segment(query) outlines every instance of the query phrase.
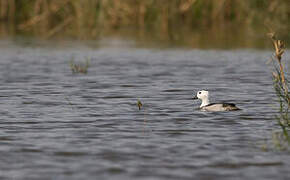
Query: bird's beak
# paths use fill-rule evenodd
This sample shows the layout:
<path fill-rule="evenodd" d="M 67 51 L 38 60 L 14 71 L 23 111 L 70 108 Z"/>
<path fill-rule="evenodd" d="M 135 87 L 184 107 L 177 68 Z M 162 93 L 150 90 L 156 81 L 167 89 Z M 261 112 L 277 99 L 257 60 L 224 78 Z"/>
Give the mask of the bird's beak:
<path fill-rule="evenodd" d="M 199 98 L 195 95 L 193 98 L 193 100 L 195 100 Z"/>

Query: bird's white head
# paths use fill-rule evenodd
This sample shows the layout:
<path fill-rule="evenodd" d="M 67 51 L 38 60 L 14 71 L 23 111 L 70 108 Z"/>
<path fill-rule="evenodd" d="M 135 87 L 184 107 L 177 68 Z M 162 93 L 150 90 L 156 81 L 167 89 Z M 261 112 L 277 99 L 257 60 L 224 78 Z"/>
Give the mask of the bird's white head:
<path fill-rule="evenodd" d="M 209 92 L 205 90 L 200 90 L 202 91 L 198 91 L 194 97 L 193 99 L 201 99 L 202 101 L 202 103 L 200 107 L 201 107 L 205 106 L 209 104 Z"/>

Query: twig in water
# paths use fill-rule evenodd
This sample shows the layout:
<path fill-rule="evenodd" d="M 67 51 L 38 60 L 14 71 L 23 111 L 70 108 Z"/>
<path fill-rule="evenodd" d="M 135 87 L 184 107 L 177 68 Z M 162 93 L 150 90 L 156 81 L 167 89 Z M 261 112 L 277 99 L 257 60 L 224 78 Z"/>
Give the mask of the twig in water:
<path fill-rule="evenodd" d="M 143 105 L 140 100 L 137 100 L 137 105 L 139 109 L 140 111 L 141 109 L 141 108 Z"/>

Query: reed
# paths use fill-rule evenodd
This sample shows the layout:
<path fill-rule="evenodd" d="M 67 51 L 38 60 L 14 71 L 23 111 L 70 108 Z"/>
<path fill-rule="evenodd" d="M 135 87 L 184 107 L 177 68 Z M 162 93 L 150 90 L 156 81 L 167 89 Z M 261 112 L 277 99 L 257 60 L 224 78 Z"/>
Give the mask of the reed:
<path fill-rule="evenodd" d="M 269 37 L 270 37 L 275 51 L 271 59 L 272 59 L 273 65 L 274 66 L 273 79 L 274 84 L 273 84 L 279 103 L 279 114 L 276 116 L 279 124 L 283 132 L 284 137 L 288 142 L 289 145 L 290 143 L 289 131 L 290 129 L 290 119 L 289 114 L 290 104 L 289 83 L 289 82 L 286 77 L 285 73 L 285 65 L 283 62 L 282 55 L 284 54 L 285 50 L 285 45 L 283 41 L 276 38 L 276 37 L 275 33 L 269 33 Z"/>
<path fill-rule="evenodd" d="M 264 24 L 269 24 L 273 26 L 278 27 L 277 32 L 283 36 L 283 39 L 289 38 L 288 32 L 290 25 L 290 0 L 242 0 L 150 0 L 48 0 L 29 0 L 25 1 L 11 0 L 0 0 L 0 33 L 2 36 L 11 35 L 27 35 L 45 38 L 49 38 L 64 37 L 82 39 L 92 39 L 106 36 L 121 35 L 134 36 L 139 39 L 157 38 L 161 41 L 186 41 L 192 44 L 201 43 L 205 39 L 200 39 L 200 34 L 205 34 L 214 39 L 223 39 L 228 37 L 220 34 L 228 34 L 232 32 L 239 33 L 239 35 L 254 36 L 263 32 Z"/>

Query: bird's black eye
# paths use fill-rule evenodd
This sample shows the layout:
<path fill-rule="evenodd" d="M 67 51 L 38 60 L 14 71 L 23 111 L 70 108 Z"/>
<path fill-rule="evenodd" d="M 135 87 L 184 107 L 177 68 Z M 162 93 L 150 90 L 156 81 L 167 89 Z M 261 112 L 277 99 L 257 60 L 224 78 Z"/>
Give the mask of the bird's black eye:
<path fill-rule="evenodd" d="M 198 92 L 198 94 L 201 94 L 201 92 Z"/>

